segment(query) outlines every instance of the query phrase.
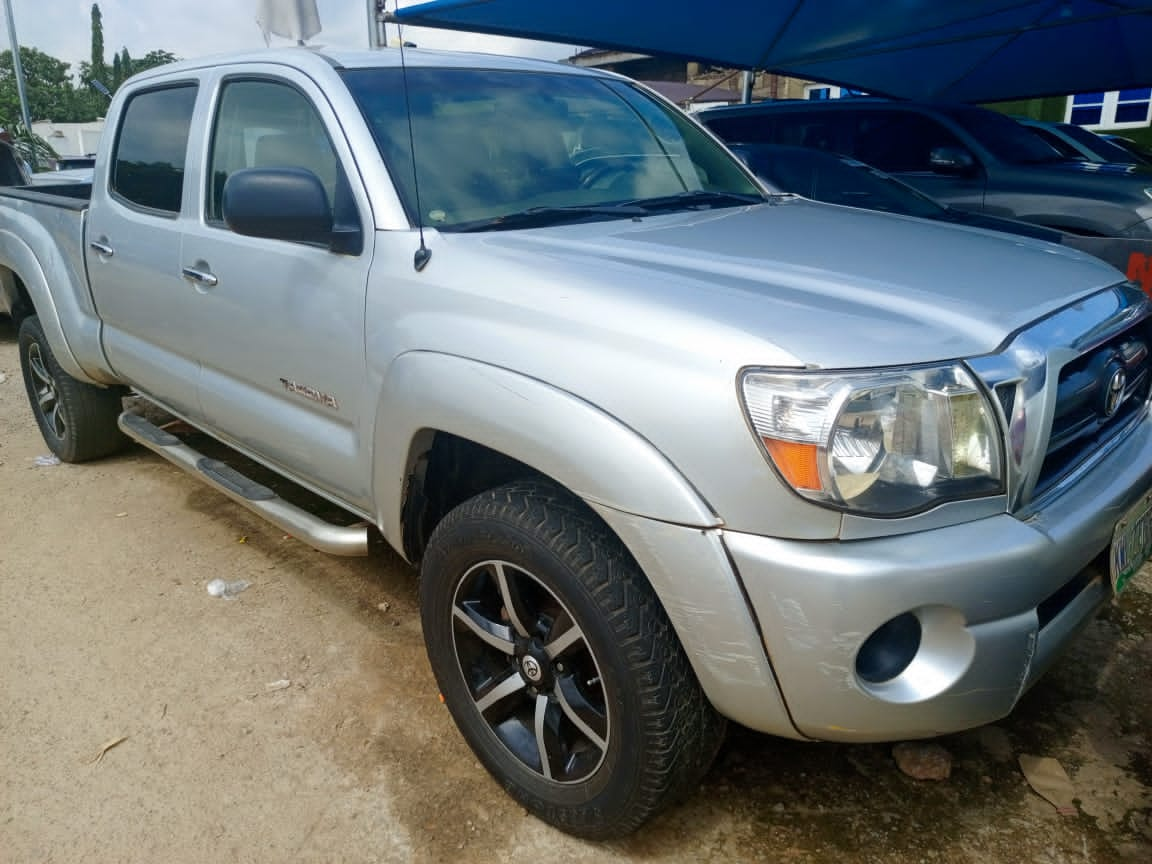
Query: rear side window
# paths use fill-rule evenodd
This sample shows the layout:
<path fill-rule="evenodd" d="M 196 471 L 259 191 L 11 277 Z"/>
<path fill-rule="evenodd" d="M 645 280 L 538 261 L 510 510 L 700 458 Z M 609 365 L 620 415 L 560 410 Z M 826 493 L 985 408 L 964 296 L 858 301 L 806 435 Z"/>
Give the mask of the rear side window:
<path fill-rule="evenodd" d="M 125 107 L 113 160 L 111 188 L 118 197 L 132 205 L 176 215 L 181 208 L 185 162 L 191 122 L 197 91 L 196 85 L 186 85 L 142 92 L 132 97 Z"/>
<path fill-rule="evenodd" d="M 767 143 L 816 149 L 846 154 L 851 150 L 849 132 L 854 114 L 846 111 L 826 112 L 789 111 L 769 114 L 748 113 L 743 115 L 736 113 L 706 121 L 707 125 L 727 142 Z"/>

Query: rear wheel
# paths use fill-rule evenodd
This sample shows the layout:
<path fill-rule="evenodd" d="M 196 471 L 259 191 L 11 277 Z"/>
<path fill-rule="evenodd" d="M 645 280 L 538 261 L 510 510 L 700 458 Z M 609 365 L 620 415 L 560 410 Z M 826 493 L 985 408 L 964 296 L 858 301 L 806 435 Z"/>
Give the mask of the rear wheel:
<path fill-rule="evenodd" d="M 62 462 L 82 462 L 108 455 L 123 448 L 127 440 L 117 427 L 117 418 L 122 409 L 121 391 L 83 383 L 68 375 L 57 362 L 46 339 L 38 317 L 32 316 L 24 319 L 19 328 L 18 343 L 24 383 L 36 419 L 46 444 Z"/>
<path fill-rule="evenodd" d="M 695 788 L 723 739 L 724 722 L 708 703 L 657 598 L 621 543 L 582 504 L 545 483 L 520 483 L 481 494 L 454 509 L 433 532 L 421 571 L 421 607 L 427 650 L 445 701 L 466 740 L 486 767 L 514 797 L 538 817 L 570 833 L 602 840 L 628 834 L 665 806 Z"/>

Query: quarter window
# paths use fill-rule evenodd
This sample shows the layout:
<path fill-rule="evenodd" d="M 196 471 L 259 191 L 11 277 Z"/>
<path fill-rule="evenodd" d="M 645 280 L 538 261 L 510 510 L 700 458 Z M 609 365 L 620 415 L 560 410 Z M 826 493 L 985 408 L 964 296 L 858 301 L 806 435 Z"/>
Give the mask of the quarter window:
<path fill-rule="evenodd" d="M 222 199 L 225 183 L 233 172 L 247 168 L 304 168 L 316 175 L 327 190 L 329 205 L 335 201 L 339 175 L 338 159 L 320 117 L 307 97 L 290 85 L 266 80 L 236 80 L 225 83 L 220 97 L 212 140 L 205 218 L 210 224 L 223 225 Z"/>
<path fill-rule="evenodd" d="M 1150 125 L 1150 110 L 1152 106 L 1152 87 L 1114 91 L 1079 94 L 1068 97 L 1065 117 L 1066 121 L 1090 129 L 1106 129 L 1146 127 Z"/>
<path fill-rule="evenodd" d="M 181 206 L 186 154 L 197 89 L 195 84 L 142 92 L 132 97 L 125 107 L 113 161 L 111 188 L 118 197 L 131 204 L 173 215 L 179 213 Z"/>

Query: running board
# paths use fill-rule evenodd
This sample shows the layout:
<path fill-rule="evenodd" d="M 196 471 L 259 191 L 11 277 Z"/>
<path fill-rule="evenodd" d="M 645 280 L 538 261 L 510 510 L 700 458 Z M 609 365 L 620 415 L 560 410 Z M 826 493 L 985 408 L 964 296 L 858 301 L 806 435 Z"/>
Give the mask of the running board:
<path fill-rule="evenodd" d="M 352 557 L 369 555 L 368 525 L 339 526 L 329 523 L 286 501 L 270 489 L 249 478 L 225 463 L 209 458 L 186 444 L 180 439 L 137 414 L 125 412 L 119 416 L 118 427 L 128 436 L 267 520 L 292 536 L 321 551 L 335 555 Z"/>

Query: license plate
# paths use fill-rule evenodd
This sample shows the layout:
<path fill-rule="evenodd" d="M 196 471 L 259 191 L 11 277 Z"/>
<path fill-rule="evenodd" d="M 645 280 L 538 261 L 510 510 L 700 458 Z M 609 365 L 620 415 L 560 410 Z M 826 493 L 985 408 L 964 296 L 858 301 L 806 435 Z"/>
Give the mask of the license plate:
<path fill-rule="evenodd" d="M 1115 594 L 1121 593 L 1127 585 L 1131 578 L 1141 567 L 1152 553 L 1152 492 L 1136 503 L 1115 526 L 1110 553 L 1110 573 L 1112 586 Z"/>

